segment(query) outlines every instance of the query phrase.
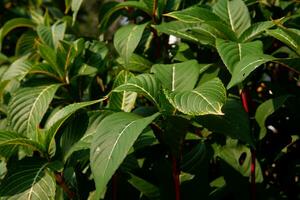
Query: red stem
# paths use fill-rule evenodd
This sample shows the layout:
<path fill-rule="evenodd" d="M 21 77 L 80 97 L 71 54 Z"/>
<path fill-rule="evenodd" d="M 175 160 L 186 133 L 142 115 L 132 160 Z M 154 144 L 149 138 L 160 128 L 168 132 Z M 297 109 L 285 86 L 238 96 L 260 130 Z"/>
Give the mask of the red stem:
<path fill-rule="evenodd" d="M 112 198 L 113 200 L 117 200 L 117 174 L 114 174 L 112 178 Z"/>
<path fill-rule="evenodd" d="M 69 199 L 73 199 L 75 197 L 75 193 L 69 189 L 63 177 L 63 174 L 61 173 L 55 173 L 55 178 L 57 183 L 63 190 L 68 196 Z"/>
<path fill-rule="evenodd" d="M 256 155 L 255 150 L 252 146 L 250 149 L 251 153 L 251 158 L 250 173 L 251 191 L 251 198 L 252 200 L 256 200 L 256 176 L 255 172 L 256 168 Z M 251 104 L 251 98 L 247 90 L 246 89 L 242 89 L 240 92 L 240 95 L 244 109 L 248 114 L 249 115 L 250 108 Z"/>
<path fill-rule="evenodd" d="M 179 172 L 177 164 L 177 160 L 173 155 L 172 158 L 172 174 L 174 182 L 175 194 L 175 200 L 180 200 L 180 182 L 179 178 L 180 170 Z"/>

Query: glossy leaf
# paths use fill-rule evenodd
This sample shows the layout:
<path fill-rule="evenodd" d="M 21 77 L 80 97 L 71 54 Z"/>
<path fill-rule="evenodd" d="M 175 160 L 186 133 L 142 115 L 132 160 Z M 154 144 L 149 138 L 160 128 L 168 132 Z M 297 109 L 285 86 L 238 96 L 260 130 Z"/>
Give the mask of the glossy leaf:
<path fill-rule="evenodd" d="M 44 163 L 40 161 L 28 160 L 22 160 L 15 163 L 9 167 L 8 173 L 3 180 L 0 185 L 0 197 L 4 199 L 25 199 L 29 200 L 38 199 L 42 199 L 49 200 L 54 199 L 55 195 L 56 185 L 55 180 L 52 173 L 47 170 L 48 163 Z"/>
<path fill-rule="evenodd" d="M 158 81 L 154 76 L 155 75 L 147 74 L 143 74 L 139 75 L 130 79 L 127 83 L 119 86 L 112 91 L 119 92 L 127 91 L 136 92 L 145 95 L 146 99 L 147 98 L 155 104 L 158 105 L 158 97 L 159 93 L 160 85 Z"/>
<path fill-rule="evenodd" d="M 196 88 L 192 90 L 188 91 L 176 92 L 170 92 L 166 91 L 167 97 L 169 101 L 176 109 L 185 114 L 192 115 L 204 115 L 209 114 L 222 115 L 224 114 L 221 109 L 226 100 L 226 91 L 222 82 L 217 78 L 215 78 L 202 84 Z"/>
<path fill-rule="evenodd" d="M 109 180 L 125 158 L 127 154 L 137 138 L 141 133 L 159 114 L 155 114 L 149 117 L 143 118 L 131 113 L 115 113 L 105 118 L 100 124 L 93 138 L 91 147 L 90 158 L 92 173 L 95 181 L 96 187 L 96 197 L 100 196 Z"/>
<path fill-rule="evenodd" d="M 239 36 L 248 28 L 250 27 L 251 23 L 250 15 L 248 9 L 243 0 L 220 0 L 214 5 L 213 9 L 214 13 L 215 13 L 223 20 L 228 23 L 228 24 L 235 33 Z"/>
<path fill-rule="evenodd" d="M 57 90 L 61 86 L 58 84 L 53 84 L 53 85 L 34 87 L 23 88 L 19 89 L 16 93 L 12 98 L 9 104 L 8 113 L 8 117 L 11 128 L 22 135 L 29 136 L 27 137 L 36 141 L 38 137 L 37 130 L 41 121 L 49 106 Z"/>
<path fill-rule="evenodd" d="M 88 113 L 89 120 L 86 132 L 85 133 L 80 140 L 73 145 L 68 151 L 64 157 L 64 159 L 65 161 L 69 159 L 72 154 L 77 151 L 88 149 L 90 148 L 92 141 L 93 136 L 96 132 L 101 121 L 110 114 L 112 113 L 108 111 L 94 111 Z"/>
<path fill-rule="evenodd" d="M 145 71 L 150 69 L 152 65 L 152 63 L 148 60 L 141 56 L 133 53 L 130 58 L 128 62 L 126 63 L 124 59 L 124 58 L 121 57 L 117 59 L 117 62 L 121 65 L 126 69 L 133 72 L 145 72 Z"/>
<path fill-rule="evenodd" d="M 219 133 L 230 136 L 231 138 L 238 139 L 248 144 L 254 145 L 253 139 L 251 135 L 250 124 L 249 118 L 247 113 L 245 112 L 241 102 L 237 100 L 233 99 L 228 99 L 222 109 L 225 115 L 210 115 L 200 116 L 196 119 L 199 123 L 209 130 L 214 132 Z"/>
<path fill-rule="evenodd" d="M 185 23 L 198 23 L 208 21 L 219 21 L 220 19 L 219 17 L 209 10 L 207 9 L 196 6 L 194 6 L 183 10 L 171 12 L 163 15 L 174 18 Z"/>
<path fill-rule="evenodd" d="M 21 135 L 17 133 L 9 131 L 0 131 L 0 155 L 3 156 L 8 157 L 17 150 L 18 147 L 20 146 L 28 148 L 39 151 L 42 154 L 42 156 L 45 151 L 44 147 L 40 144 Z"/>
<path fill-rule="evenodd" d="M 72 24 L 73 26 L 76 20 L 77 15 L 83 1 L 84 0 L 72 0 L 71 4 L 71 8 L 73 12 L 72 20 Z"/>
<path fill-rule="evenodd" d="M 249 76 L 249 74 L 253 71 L 258 67 L 263 64 L 267 62 L 275 60 L 275 58 L 271 56 L 264 54 L 260 55 L 255 55 L 257 56 L 252 55 L 246 56 L 236 64 L 235 68 L 232 73 L 232 77 L 227 87 L 228 88 L 230 88 L 239 83 L 240 83 Z"/>
<path fill-rule="evenodd" d="M 11 64 L 8 69 L 4 74 L 1 80 L 2 81 L 14 79 L 16 79 L 19 81 L 20 81 L 25 77 L 32 67 L 33 64 L 28 60 L 28 55 L 24 56 L 23 56 L 18 59 Z"/>
<path fill-rule="evenodd" d="M 222 40 L 223 39 L 217 39 L 216 42 L 216 47 L 220 56 L 221 56 L 222 60 L 226 66 L 230 73 L 232 73 L 235 69 L 236 64 L 246 56 L 253 55 L 262 55 L 263 53 L 263 45 L 261 41 L 257 41 L 245 43 L 240 43 Z"/>
<path fill-rule="evenodd" d="M 129 112 L 134 108 L 135 102 L 137 95 L 137 93 L 135 92 L 129 92 L 124 91 L 120 92 L 113 92 L 110 97 L 109 102 L 109 108 L 113 109 L 113 110 Z M 128 81 L 135 76 L 131 73 L 127 71 L 121 71 L 116 78 L 114 82 L 113 88 L 115 88 L 121 85 L 128 83 Z"/>
<path fill-rule="evenodd" d="M 53 154 L 55 152 L 51 152 L 52 149 L 50 148 L 54 148 L 51 145 L 53 141 L 55 136 L 59 129 L 65 121 L 66 120 L 73 114 L 78 110 L 83 108 L 100 102 L 106 99 L 106 96 L 105 98 L 97 100 L 84 102 L 76 103 L 71 104 L 63 108 L 57 112 L 48 120 L 45 128 L 47 129 L 45 141 L 45 145 L 49 154 Z"/>
<path fill-rule="evenodd" d="M 33 28 L 35 27 L 35 25 L 32 21 L 32 20 L 25 18 L 15 18 L 8 21 L 1 27 L 0 32 L 0 51 L 2 47 L 2 41 L 5 36 L 11 31 L 16 28 L 22 27 L 26 27 Z"/>
<path fill-rule="evenodd" d="M 176 91 L 181 91 L 192 90 L 195 86 L 196 82 L 197 82 L 200 70 L 200 66 L 196 60 L 191 60 L 186 62 L 171 64 L 156 64 L 152 66 L 151 72 L 154 73 L 155 77 L 161 82 L 164 88 L 168 90 L 173 92 Z M 187 80 L 186 77 L 190 77 Z"/>
<path fill-rule="evenodd" d="M 114 45 L 117 51 L 120 55 L 120 56 L 124 58 L 125 62 L 125 63 L 129 62 L 129 59 L 139 43 L 142 37 L 145 28 L 147 24 L 146 22 L 145 24 L 139 25 L 132 25 L 134 24 L 127 25 L 119 29 L 118 30 L 115 34 L 114 39 Z"/>
<path fill-rule="evenodd" d="M 300 32 L 298 35 L 297 33 L 292 31 L 292 29 L 288 29 L 278 28 L 277 29 L 267 30 L 267 34 L 268 34 L 273 37 L 279 40 L 284 43 L 288 46 L 294 50 L 300 55 Z"/>
<path fill-rule="evenodd" d="M 146 197 L 150 200 L 159 200 L 161 199 L 160 196 L 159 188 L 145 180 L 132 174 L 131 173 L 131 177 L 128 181 L 131 185 L 141 192 L 142 195 Z"/>
<path fill-rule="evenodd" d="M 242 144 L 238 144 L 236 140 L 229 140 L 228 138 L 226 145 L 215 148 L 216 156 L 220 157 L 223 160 L 227 163 L 242 175 L 246 177 L 250 177 L 250 176 L 251 154 L 250 149 Z M 264 182 L 263 181 L 263 176 L 261 168 L 259 163 L 256 159 L 256 164 L 255 173 L 256 179 L 254 180 L 258 183 Z M 243 154 L 246 156 L 242 159 L 241 163 L 240 158 L 242 155 Z"/>
<path fill-rule="evenodd" d="M 274 23 L 270 21 L 267 21 L 263 22 L 258 22 L 254 24 L 253 24 L 247 29 L 243 32 L 239 38 L 239 41 L 242 42 L 248 42 L 259 36 L 261 34 L 270 28 L 274 26 Z"/>
<path fill-rule="evenodd" d="M 259 105 L 259 106 L 256 111 L 255 116 L 255 118 L 257 122 L 260 127 L 259 139 L 261 139 L 266 135 L 267 131 L 265 123 L 267 118 L 272 114 L 278 109 L 282 106 L 283 106 L 285 102 L 288 98 L 290 96 L 284 95 L 286 96 L 275 97 L 277 98 L 270 99 Z"/>
<path fill-rule="evenodd" d="M 119 10 L 130 7 L 130 8 L 134 8 L 139 9 L 143 11 L 149 15 L 150 17 L 152 14 L 152 10 L 149 10 L 148 6 L 143 2 L 141 1 L 127 1 L 125 2 L 121 2 L 117 4 L 108 11 L 103 17 L 101 21 L 99 26 L 103 28 L 104 27 L 106 27 L 108 22 L 110 18 L 113 14 L 114 13 Z"/>

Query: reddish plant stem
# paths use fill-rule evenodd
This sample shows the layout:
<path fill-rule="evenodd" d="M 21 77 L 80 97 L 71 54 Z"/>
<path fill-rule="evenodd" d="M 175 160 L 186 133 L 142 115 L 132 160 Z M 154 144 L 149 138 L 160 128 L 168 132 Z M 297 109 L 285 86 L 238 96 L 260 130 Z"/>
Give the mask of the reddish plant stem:
<path fill-rule="evenodd" d="M 178 162 L 176 158 L 174 157 L 176 156 L 172 156 L 172 174 L 174 182 L 175 196 L 175 200 L 180 200 L 180 182 L 179 178 L 180 172 L 178 168 L 178 164 L 177 164 Z"/>
<path fill-rule="evenodd" d="M 57 183 L 63 190 L 68 196 L 69 199 L 73 199 L 75 197 L 75 193 L 69 189 L 63 177 L 63 174 L 61 173 L 55 173 L 55 178 Z"/>
<path fill-rule="evenodd" d="M 251 157 L 250 172 L 251 191 L 251 198 L 252 200 L 256 200 L 256 173 L 255 175 L 256 167 L 256 155 L 255 150 L 252 146 L 250 149 L 251 153 Z M 240 97 L 242 101 L 242 106 L 243 104 L 244 109 L 248 114 L 249 116 L 249 112 L 251 108 L 251 99 L 250 95 L 246 89 L 244 88 L 240 90 Z"/>
<path fill-rule="evenodd" d="M 113 200 L 117 200 L 117 174 L 114 174 L 112 178 L 112 198 Z"/>

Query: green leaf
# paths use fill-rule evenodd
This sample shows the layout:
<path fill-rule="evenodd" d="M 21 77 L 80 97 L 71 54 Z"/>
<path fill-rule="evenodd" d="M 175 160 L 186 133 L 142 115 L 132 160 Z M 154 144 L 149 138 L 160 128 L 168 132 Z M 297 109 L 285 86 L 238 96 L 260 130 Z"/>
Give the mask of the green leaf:
<path fill-rule="evenodd" d="M 45 153 L 45 148 L 40 144 L 21 135 L 17 133 L 9 131 L 0 131 L 0 156 L 3 156 L 8 157 L 13 153 L 16 151 L 19 146 L 28 147 L 33 150 L 37 150 L 38 151 L 43 155 L 44 151 Z"/>
<path fill-rule="evenodd" d="M 120 28 L 115 34 L 114 39 L 114 45 L 117 51 L 120 55 L 120 56 L 124 58 L 126 64 L 129 60 L 132 54 L 138 45 L 142 37 L 145 28 L 147 24 L 146 22 L 145 24 L 139 25 L 130 24 Z"/>
<path fill-rule="evenodd" d="M 220 0 L 214 5 L 213 9 L 214 13 L 215 13 L 229 25 L 233 31 L 234 32 L 239 36 L 248 28 L 249 28 L 251 24 L 251 20 L 250 15 L 248 9 L 243 0 Z"/>
<path fill-rule="evenodd" d="M 209 10 L 207 9 L 196 6 L 194 6 L 183 10 L 171 12 L 163 15 L 166 16 L 174 18 L 185 23 L 198 23 L 208 21 L 219 21 L 220 19 L 219 17 Z"/>
<path fill-rule="evenodd" d="M 289 29 L 285 28 L 286 29 L 280 28 L 276 28 L 278 29 L 268 30 L 266 31 L 268 35 L 269 35 L 279 40 L 284 43 L 291 48 L 296 51 L 299 56 L 300 54 L 300 34 L 298 33 L 293 31 L 293 29 Z"/>
<path fill-rule="evenodd" d="M 253 55 L 262 55 L 263 53 L 263 45 L 261 41 L 257 41 L 245 43 L 240 43 L 228 41 L 220 39 L 216 39 L 216 47 L 220 56 L 221 56 L 222 60 L 226 66 L 230 73 L 233 73 L 236 64 L 246 56 Z"/>
<path fill-rule="evenodd" d="M 78 110 L 91 105 L 98 103 L 107 99 L 106 96 L 105 98 L 97 100 L 89 101 L 85 102 L 75 103 L 69 105 L 63 108 L 57 112 L 52 116 L 51 117 L 47 123 L 45 128 L 47 129 L 46 133 L 45 144 L 49 154 L 52 155 L 55 153 L 51 151 L 53 147 L 54 146 L 50 146 L 53 144 L 54 138 L 59 129 L 66 120 L 73 114 Z"/>
<path fill-rule="evenodd" d="M 172 64 L 156 64 L 152 66 L 151 72 L 154 73 L 155 77 L 161 82 L 164 88 L 168 90 L 173 92 L 176 91 L 182 91 L 191 90 L 194 88 L 199 76 L 200 68 L 200 66 L 196 60 L 190 60 L 185 62 Z"/>
<path fill-rule="evenodd" d="M 243 145 L 239 144 L 238 144 L 237 140 L 232 140 L 228 139 L 226 143 L 226 145 L 215 148 L 215 155 L 219 157 L 227 163 L 242 175 L 246 177 L 250 177 L 251 161 L 251 153 L 249 148 Z M 263 176 L 261 168 L 259 163 L 256 158 L 256 166 L 255 173 L 256 177 L 255 182 L 259 183 L 263 182 Z M 239 158 L 243 155 L 241 154 L 245 154 L 245 158 L 242 160 Z"/>
<path fill-rule="evenodd" d="M 200 42 L 197 36 L 189 32 L 193 27 L 196 27 L 200 25 L 198 24 L 188 24 L 183 22 L 177 21 L 174 21 L 170 22 L 164 22 L 158 25 L 153 26 L 160 32 L 163 33 L 170 35 L 173 35 L 180 38 L 194 42 Z"/>
<path fill-rule="evenodd" d="M 48 62 L 51 67 L 56 73 L 59 77 L 63 77 L 64 73 L 63 68 L 65 66 L 58 66 L 56 56 L 56 54 L 54 50 L 48 46 L 43 44 L 40 44 L 38 48 L 40 54 L 43 59 Z"/>
<path fill-rule="evenodd" d="M 25 199 L 29 200 L 38 199 L 42 199 L 49 200 L 54 199 L 55 193 L 56 183 L 52 173 L 46 170 L 48 163 L 44 163 L 40 161 L 30 160 L 23 160 L 11 164 L 8 168 L 8 173 L 5 177 L 0 186 L 0 195 L 1 199 Z"/>
<path fill-rule="evenodd" d="M 12 129 L 21 134 L 25 135 L 29 138 L 35 140 L 33 141 L 38 141 L 38 135 L 37 130 L 41 121 L 49 106 L 57 90 L 61 86 L 58 84 L 53 84 L 53 85 L 34 87 L 20 88 L 12 98 L 9 104 L 8 111 L 8 118 Z"/>
<path fill-rule="evenodd" d="M 128 91 L 132 92 L 136 92 L 142 94 L 156 105 L 158 106 L 158 98 L 160 87 L 160 85 L 157 79 L 151 74 L 141 74 L 137 76 L 132 78 L 125 84 L 119 86 L 112 91 L 119 92 Z"/>
<path fill-rule="evenodd" d="M 42 42 L 52 48 L 54 48 L 56 49 L 58 45 L 60 40 L 63 40 L 66 29 L 66 23 L 57 22 L 50 27 L 43 25 L 39 25 L 37 28 L 37 33 Z"/>
<path fill-rule="evenodd" d="M 228 89 L 239 83 L 240 83 L 245 79 L 246 79 L 248 75 L 258 67 L 263 64 L 267 62 L 275 60 L 275 58 L 269 55 L 263 54 L 261 55 L 252 55 L 246 56 L 241 60 L 237 63 L 232 73 L 232 77 L 227 87 Z"/>
<path fill-rule="evenodd" d="M 2 41 L 5 36 L 11 31 L 16 28 L 22 27 L 26 27 L 33 28 L 35 27 L 35 25 L 32 21 L 32 20 L 25 18 L 15 18 L 8 21 L 4 24 L 0 30 L 0 51 L 2 48 Z"/>
<path fill-rule="evenodd" d="M 37 26 L 37 33 L 41 41 L 48 46 L 52 48 L 54 48 L 54 44 L 53 40 L 52 35 L 51 27 L 43 25 L 42 23 L 41 25 Z"/>
<path fill-rule="evenodd" d="M 127 1 L 125 2 L 121 2 L 114 6 L 115 7 L 110 8 L 108 12 L 104 15 L 99 25 L 100 28 L 106 27 L 108 22 L 109 22 L 109 19 L 113 13 L 114 14 L 117 11 L 128 7 L 140 9 L 141 10 L 148 14 L 150 17 L 152 14 L 152 10 L 149 10 L 148 7 L 144 2 L 140 1 Z"/>
<path fill-rule="evenodd" d="M 10 65 L 8 69 L 4 74 L 2 77 L 1 81 L 9 80 L 14 79 L 18 79 L 16 80 L 20 81 L 25 77 L 32 67 L 32 63 L 28 60 L 28 55 L 26 55 L 21 57 L 20 57 Z"/>
<path fill-rule="evenodd" d="M 137 94 L 136 92 L 131 92 L 124 91 L 120 92 L 112 92 L 112 93 L 109 99 L 109 108 L 114 110 L 121 111 L 130 112 L 134 107 Z M 127 71 L 121 71 L 116 78 L 114 82 L 113 88 L 115 88 L 121 85 L 128 83 L 128 81 L 135 76 L 131 73 Z"/>
<path fill-rule="evenodd" d="M 37 36 L 35 32 L 31 31 L 28 31 L 21 35 L 21 36 L 18 40 L 16 45 L 15 54 L 19 56 L 34 52 L 36 50 L 36 46 L 35 48 L 37 42 L 36 40 Z"/>
<path fill-rule="evenodd" d="M 128 181 L 131 185 L 139 191 L 141 192 L 141 194 L 148 198 L 150 200 L 160 200 L 160 192 L 158 187 L 141 178 L 136 176 L 132 174 L 131 173 L 131 177 Z"/>
<path fill-rule="evenodd" d="M 218 115 L 210 115 L 200 116 L 196 119 L 199 123 L 209 130 L 214 132 L 219 133 L 230 136 L 231 138 L 238 139 L 248 144 L 254 145 L 253 140 L 251 135 L 250 124 L 248 114 L 244 110 L 241 101 L 233 99 L 228 99 L 222 109 L 224 113 L 222 116 Z"/>
<path fill-rule="evenodd" d="M 65 155 L 64 157 L 64 161 L 67 161 L 74 152 L 87 149 L 91 149 L 90 148 L 92 141 L 93 136 L 96 132 L 101 121 L 110 114 L 112 113 L 108 111 L 93 111 L 88 113 L 89 120 L 87 129 L 85 133 L 81 139 L 73 145 Z"/>
<path fill-rule="evenodd" d="M 289 95 L 284 95 L 286 96 L 275 97 L 277 98 L 270 99 L 259 105 L 259 106 L 257 109 L 255 114 L 255 118 L 257 122 L 260 127 L 259 139 L 263 139 L 267 132 L 267 130 L 265 124 L 266 119 L 278 109 L 282 106 L 289 97 Z"/>
<path fill-rule="evenodd" d="M 73 11 L 72 21 L 72 25 L 76 24 L 75 23 L 78 12 L 83 1 L 84 0 L 72 0 L 71 6 L 71 10 Z"/>
<path fill-rule="evenodd" d="M 209 114 L 224 115 L 221 109 L 226 100 L 226 91 L 224 87 L 222 82 L 217 77 L 211 80 L 204 83 L 193 90 L 188 91 L 176 92 L 170 92 L 166 91 L 166 95 L 170 103 L 177 109 L 181 112 L 185 114 L 192 115 L 202 115 Z"/>
<path fill-rule="evenodd" d="M 126 69 L 130 71 L 137 72 L 145 72 L 145 71 L 150 69 L 152 65 L 152 63 L 148 60 L 141 56 L 133 53 L 130 58 L 128 62 L 126 63 L 124 59 L 125 58 L 119 57 L 116 61 Z"/>
<path fill-rule="evenodd" d="M 59 41 L 63 40 L 64 38 L 65 33 L 66 29 L 66 22 L 59 22 L 58 20 L 58 22 L 54 24 L 51 26 L 51 30 L 52 40 L 55 48 L 57 48 L 57 47 L 59 43 Z"/>
<path fill-rule="evenodd" d="M 137 138 L 141 133 L 159 114 L 157 113 L 149 117 L 142 118 L 137 115 L 130 113 L 115 113 L 105 118 L 100 124 L 93 138 L 91 147 L 90 158 L 92 173 L 95 181 L 96 187 L 96 195 L 97 199 L 100 196 L 111 177 L 118 168 L 124 159 Z"/>
<path fill-rule="evenodd" d="M 264 22 L 260 22 L 253 24 L 247 29 L 243 32 L 239 38 L 239 41 L 242 42 L 248 42 L 259 36 L 260 34 L 264 32 L 270 28 L 274 26 L 274 23 L 270 21 L 266 21 Z"/>

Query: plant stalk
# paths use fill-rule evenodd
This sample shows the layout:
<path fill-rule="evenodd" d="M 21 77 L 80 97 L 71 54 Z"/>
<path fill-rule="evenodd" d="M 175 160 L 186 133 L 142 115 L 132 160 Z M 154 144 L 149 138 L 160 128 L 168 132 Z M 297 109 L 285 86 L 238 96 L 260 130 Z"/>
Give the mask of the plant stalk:
<path fill-rule="evenodd" d="M 251 200 L 256 200 L 256 173 L 255 175 L 256 167 L 256 153 L 254 147 L 250 147 L 251 155 L 250 173 L 251 194 Z M 248 116 L 251 108 L 251 99 L 250 95 L 246 89 L 244 88 L 242 89 L 240 89 L 240 97 L 242 101 L 242 106 L 243 104 L 244 110 L 247 112 Z"/>
<path fill-rule="evenodd" d="M 55 173 L 55 178 L 57 183 L 63 190 L 67 195 L 69 199 L 74 199 L 75 195 L 75 193 L 74 192 L 70 190 L 65 181 L 63 177 L 63 174 L 61 173 L 57 173 L 59 172 Z"/>
<path fill-rule="evenodd" d="M 178 168 L 178 161 L 175 156 L 172 156 L 172 174 L 174 182 L 175 196 L 175 200 L 180 200 L 180 180 L 179 178 L 180 172 Z"/>

